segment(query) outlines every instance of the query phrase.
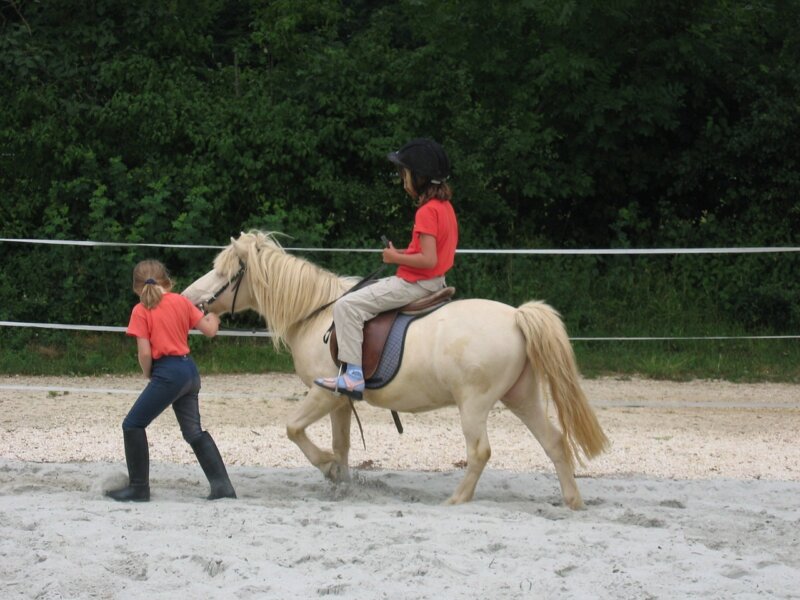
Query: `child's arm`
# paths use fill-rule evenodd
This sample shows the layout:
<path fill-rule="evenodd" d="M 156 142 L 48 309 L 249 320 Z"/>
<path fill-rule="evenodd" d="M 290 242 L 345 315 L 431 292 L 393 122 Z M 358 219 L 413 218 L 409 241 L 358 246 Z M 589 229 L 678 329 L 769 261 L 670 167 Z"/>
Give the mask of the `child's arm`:
<path fill-rule="evenodd" d="M 389 246 L 383 250 L 383 262 L 389 264 L 394 264 L 403 265 L 415 268 L 428 269 L 435 267 L 438 262 L 438 258 L 436 244 L 436 239 L 433 235 L 427 234 L 420 234 L 420 245 L 421 249 L 420 253 L 412 254 L 406 254 L 396 249 L 390 241 Z"/>
<path fill-rule="evenodd" d="M 137 346 L 138 360 L 143 373 L 146 378 L 150 378 L 152 366 L 152 357 L 151 346 L 149 340 L 145 338 L 137 338 Z"/>
<path fill-rule="evenodd" d="M 196 324 L 195 328 L 199 330 L 205 337 L 214 337 L 218 332 L 220 321 L 219 317 L 214 313 L 208 313 Z"/>

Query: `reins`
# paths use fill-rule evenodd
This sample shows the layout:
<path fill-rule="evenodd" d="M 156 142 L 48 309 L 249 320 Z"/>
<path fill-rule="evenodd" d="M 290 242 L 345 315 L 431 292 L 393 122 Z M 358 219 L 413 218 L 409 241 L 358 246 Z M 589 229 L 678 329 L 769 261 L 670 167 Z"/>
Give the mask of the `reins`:
<path fill-rule="evenodd" d="M 385 264 L 380 267 L 360 280 L 352 287 L 338 297 L 314 309 L 307 315 L 296 322 L 301 323 L 310 319 L 334 304 L 342 297 L 348 294 L 364 287 L 377 277 L 386 267 L 388 265 Z M 326 333 L 326 337 L 330 331 L 330 328 Z"/>

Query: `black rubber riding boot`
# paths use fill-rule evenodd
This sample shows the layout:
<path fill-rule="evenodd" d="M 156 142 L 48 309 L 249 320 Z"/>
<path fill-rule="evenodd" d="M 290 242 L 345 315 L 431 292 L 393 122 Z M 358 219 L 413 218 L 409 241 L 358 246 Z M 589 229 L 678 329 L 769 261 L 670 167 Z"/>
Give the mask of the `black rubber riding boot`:
<path fill-rule="evenodd" d="M 150 500 L 149 475 L 149 451 L 146 433 L 144 429 L 123 430 L 125 452 L 129 478 L 129 485 L 118 490 L 108 491 L 106 495 L 118 501 L 128 501 L 145 502 Z"/>
<path fill-rule="evenodd" d="M 205 430 L 200 437 L 190 444 L 210 484 L 210 493 L 207 499 L 212 500 L 223 498 L 236 498 L 236 494 L 228 475 L 222 458 L 212 436 Z"/>

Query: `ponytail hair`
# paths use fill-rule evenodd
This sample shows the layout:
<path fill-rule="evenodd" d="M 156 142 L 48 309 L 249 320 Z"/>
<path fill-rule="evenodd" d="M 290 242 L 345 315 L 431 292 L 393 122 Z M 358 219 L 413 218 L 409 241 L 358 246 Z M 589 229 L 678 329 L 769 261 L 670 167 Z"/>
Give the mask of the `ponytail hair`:
<path fill-rule="evenodd" d="M 156 308 L 165 293 L 169 292 L 172 288 L 172 284 L 166 267 L 160 262 L 156 260 L 145 260 L 140 262 L 134 267 L 133 274 L 133 290 L 140 298 L 141 303 L 148 309 Z"/>

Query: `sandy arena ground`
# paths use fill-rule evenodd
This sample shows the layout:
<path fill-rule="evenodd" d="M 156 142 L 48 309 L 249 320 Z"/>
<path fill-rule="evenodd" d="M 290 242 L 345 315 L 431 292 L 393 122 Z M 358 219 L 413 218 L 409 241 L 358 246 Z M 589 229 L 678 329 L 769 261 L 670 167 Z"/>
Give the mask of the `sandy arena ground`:
<path fill-rule="evenodd" d="M 583 381 L 583 387 L 613 445 L 611 450 L 579 471 L 594 476 L 632 474 L 668 478 L 728 477 L 745 479 L 760 478 L 800 481 L 800 386 L 776 384 L 734 384 L 717 381 L 673 382 L 609 378 Z M 124 454 L 119 424 L 145 383 L 142 377 L 49 378 L 0 377 L 0 456 L 17 460 L 51 462 L 120 461 Z M 305 467 L 309 463 L 285 434 L 286 419 L 306 390 L 297 377 L 286 374 L 204 376 L 200 407 L 204 427 L 212 433 L 229 464 L 271 467 Z M 357 407 L 364 428 L 366 451 L 353 421 L 351 465 L 367 464 L 376 469 L 450 470 L 459 467 L 466 456 L 456 409 L 452 408 L 416 415 L 401 415 L 406 433 L 398 436 L 389 413 L 360 402 Z M 499 404 L 489 416 L 489 437 L 493 449 L 489 467 L 519 472 L 553 470 L 537 441 L 517 419 Z M 174 416 L 168 410 L 149 427 L 152 460 L 190 464 L 196 460 L 180 435 Z M 309 430 L 320 445 L 329 447 L 329 424 L 325 419 Z"/>
<path fill-rule="evenodd" d="M 285 420 L 305 391 L 294 375 L 267 374 L 240 376 L 205 376 L 200 398 L 204 426 L 216 438 L 239 496 L 237 500 L 205 501 L 207 484 L 170 411 L 150 426 L 152 502 L 132 505 L 113 502 L 103 492 L 126 481 L 120 422 L 145 383 L 141 377 L 57 378 L 0 377 L 0 596 L 4 598 L 312 598 L 324 596 L 362 599 L 521 598 L 720 598 L 800 598 L 800 443 L 800 385 L 749 385 L 710 381 L 679 383 L 610 378 L 582 382 L 613 448 L 578 471 L 578 483 L 588 508 L 574 512 L 563 506 L 553 469 L 537 442 L 514 416 L 498 406 L 489 416 L 489 435 L 493 453 L 472 503 L 455 507 L 442 506 L 462 476 L 464 445 L 455 409 L 402 417 L 406 433 L 398 434 L 388 412 L 358 404 L 366 441 L 365 451 L 353 423 L 352 483 L 335 486 L 324 480 L 285 435 Z M 325 420 L 309 431 L 322 446 L 329 446 L 329 427 Z"/>

